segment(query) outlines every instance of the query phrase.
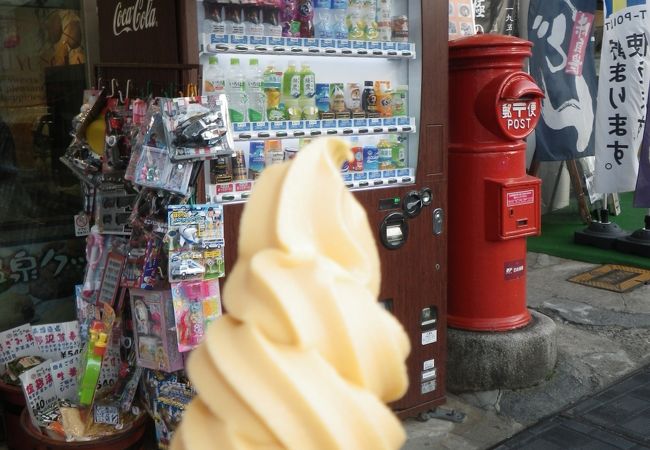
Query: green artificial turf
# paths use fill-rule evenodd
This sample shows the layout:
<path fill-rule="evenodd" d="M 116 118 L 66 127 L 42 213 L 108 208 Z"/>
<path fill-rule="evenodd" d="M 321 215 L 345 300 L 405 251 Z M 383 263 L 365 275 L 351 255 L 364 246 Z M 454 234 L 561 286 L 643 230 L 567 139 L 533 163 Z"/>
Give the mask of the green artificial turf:
<path fill-rule="evenodd" d="M 600 264 L 619 264 L 650 269 L 650 258 L 621 252 L 614 250 L 605 250 L 590 246 L 574 244 L 574 232 L 587 228 L 582 222 L 575 206 L 573 205 L 542 216 L 542 236 L 528 238 L 527 247 L 529 251 L 547 254 L 568 259 Z M 643 227 L 645 216 L 648 210 L 632 207 L 632 193 L 625 193 L 620 195 L 621 214 L 615 217 L 610 217 L 611 221 L 616 223 L 625 231 L 630 232 Z"/>

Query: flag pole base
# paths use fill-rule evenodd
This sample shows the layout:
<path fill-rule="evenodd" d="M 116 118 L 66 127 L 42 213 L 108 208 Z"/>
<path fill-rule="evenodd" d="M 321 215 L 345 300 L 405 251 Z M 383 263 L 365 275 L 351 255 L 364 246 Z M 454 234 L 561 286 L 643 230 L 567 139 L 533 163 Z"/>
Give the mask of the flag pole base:
<path fill-rule="evenodd" d="M 650 215 L 646 215 L 644 220 L 645 226 L 642 228 L 636 230 L 629 235 L 618 239 L 616 243 L 616 249 L 622 252 L 635 254 L 646 257 L 650 257 Z"/>
<path fill-rule="evenodd" d="M 609 212 L 604 209 L 600 211 L 601 218 L 600 221 L 592 221 L 586 229 L 574 232 L 574 242 L 578 244 L 588 245 L 603 249 L 613 249 L 616 247 L 618 240 L 628 236 L 630 234 L 622 229 L 615 223 L 609 221 Z"/>

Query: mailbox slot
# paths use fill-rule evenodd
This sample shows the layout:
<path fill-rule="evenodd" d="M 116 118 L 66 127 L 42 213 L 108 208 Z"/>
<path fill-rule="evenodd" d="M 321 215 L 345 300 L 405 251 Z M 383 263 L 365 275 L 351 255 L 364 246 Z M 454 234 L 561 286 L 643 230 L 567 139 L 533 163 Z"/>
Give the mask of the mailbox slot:
<path fill-rule="evenodd" d="M 521 178 L 501 180 L 486 179 L 486 214 L 487 238 L 491 240 L 505 240 L 530 236 L 539 235 L 541 230 L 540 225 L 541 218 L 540 207 L 540 191 L 541 179 L 529 176 L 525 176 Z"/>

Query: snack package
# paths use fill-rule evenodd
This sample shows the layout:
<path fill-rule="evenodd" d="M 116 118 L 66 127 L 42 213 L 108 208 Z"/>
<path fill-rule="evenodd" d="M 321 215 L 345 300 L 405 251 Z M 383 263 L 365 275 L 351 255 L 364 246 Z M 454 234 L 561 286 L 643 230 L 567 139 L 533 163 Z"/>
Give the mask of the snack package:
<path fill-rule="evenodd" d="M 179 352 L 185 352 L 193 349 L 200 343 L 208 327 L 221 313 L 221 301 L 218 280 L 194 282 L 183 282 L 172 284 L 172 291 Z"/>

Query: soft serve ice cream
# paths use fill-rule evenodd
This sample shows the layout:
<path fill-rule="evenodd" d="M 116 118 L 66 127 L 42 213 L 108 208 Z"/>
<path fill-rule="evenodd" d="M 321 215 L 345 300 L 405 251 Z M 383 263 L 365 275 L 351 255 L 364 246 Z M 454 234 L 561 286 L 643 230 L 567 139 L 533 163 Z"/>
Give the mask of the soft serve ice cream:
<path fill-rule="evenodd" d="M 304 450 L 319 449 L 397 449 L 404 443 L 405 434 L 399 421 L 385 404 L 402 397 L 408 385 L 405 361 L 410 349 L 408 338 L 399 323 L 377 301 L 380 284 L 379 258 L 371 229 L 364 210 L 344 185 L 340 173 L 341 164 L 352 157 L 348 145 L 340 139 L 322 138 L 305 147 L 292 162 L 269 167 L 262 174 L 243 213 L 240 229 L 238 259 L 226 284 L 223 297 L 228 313 L 210 327 L 203 342 L 188 359 L 188 374 L 199 394 L 188 407 L 172 442 L 172 449 L 204 450 L 229 449 L 253 450 L 288 449 Z"/>

